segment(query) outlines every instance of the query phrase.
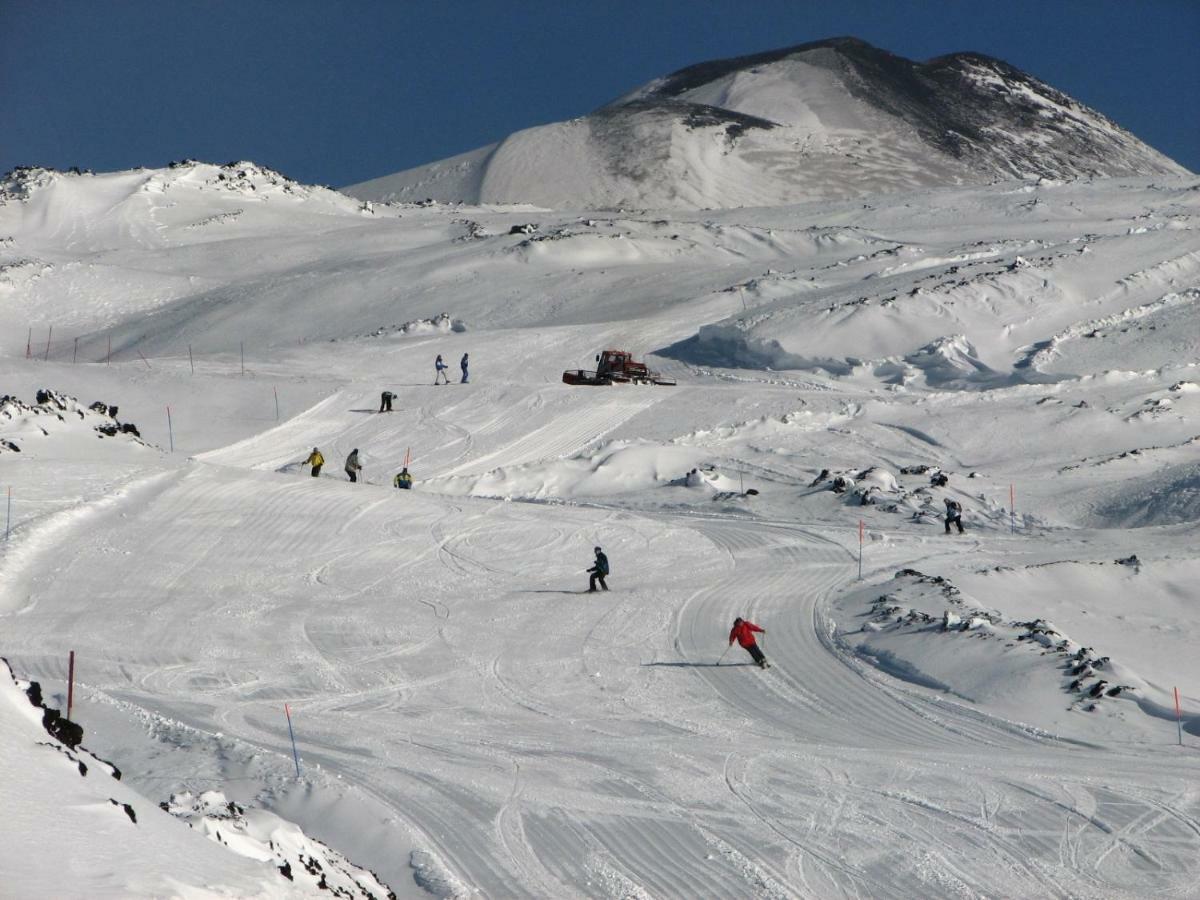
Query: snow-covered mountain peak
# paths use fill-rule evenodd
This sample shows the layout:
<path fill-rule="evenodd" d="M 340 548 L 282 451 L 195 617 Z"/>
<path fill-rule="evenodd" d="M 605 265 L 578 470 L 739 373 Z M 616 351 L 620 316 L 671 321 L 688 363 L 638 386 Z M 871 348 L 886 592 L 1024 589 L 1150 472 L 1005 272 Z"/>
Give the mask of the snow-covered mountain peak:
<path fill-rule="evenodd" d="M 372 200 L 461 200 L 469 202 L 528 202 L 550 207 L 691 207 L 770 206 L 810 200 L 856 197 L 947 184 L 982 184 L 1015 177 L 1063 179 L 1185 173 L 1182 168 L 1096 112 L 1012 65 L 977 52 L 960 52 L 917 63 L 853 38 L 840 37 L 757 54 L 697 64 L 651 81 L 584 117 L 521 131 L 491 147 L 348 188 L 351 195 Z"/>

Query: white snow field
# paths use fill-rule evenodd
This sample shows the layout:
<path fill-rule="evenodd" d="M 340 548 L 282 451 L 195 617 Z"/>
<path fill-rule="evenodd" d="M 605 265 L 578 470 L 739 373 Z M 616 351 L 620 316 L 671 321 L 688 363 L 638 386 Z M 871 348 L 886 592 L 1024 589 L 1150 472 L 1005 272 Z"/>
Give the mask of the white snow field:
<path fill-rule="evenodd" d="M 348 859 L 342 896 L 597 898 L 1200 897 L 1200 315 L 1200 181 L 1194 176 L 1001 183 L 770 208 L 622 213 L 516 207 L 374 206 L 290 182 L 256 166 L 188 165 L 94 176 L 28 170 L 10 179 L 0 214 L 0 396 L 0 488 L 12 488 L 12 533 L 0 550 L 0 657 L 65 712 L 68 651 L 76 651 L 75 713 L 86 749 L 123 770 L 80 775 L 20 692 L 0 677 L 0 897 L 320 896 L 305 859 Z M 567 387 L 559 377 L 609 346 L 634 351 L 679 386 Z M 764 672 L 726 636 L 736 615 L 763 626 Z M 612 563 L 609 592 L 585 593 L 595 545 Z M 966 533 L 944 534 L 943 499 L 962 502 Z M 417 483 L 411 492 L 390 487 L 407 453 Z M 349 484 L 341 465 L 358 448 L 366 482 Z M 319 479 L 300 463 L 316 446 L 328 461 Z M 450 364 L 452 384 L 432 385 L 437 353 Z M 376 413 L 383 389 L 397 393 L 394 413 Z M 458 359 L 470 352 L 470 383 L 459 383 Z M 1182 694 L 1182 747 L 1173 692 Z"/>

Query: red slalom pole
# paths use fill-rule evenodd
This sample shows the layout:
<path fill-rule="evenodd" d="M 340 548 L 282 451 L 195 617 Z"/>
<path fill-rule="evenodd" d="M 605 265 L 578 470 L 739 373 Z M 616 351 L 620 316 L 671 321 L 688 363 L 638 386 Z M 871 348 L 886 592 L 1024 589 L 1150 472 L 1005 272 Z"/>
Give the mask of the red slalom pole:
<path fill-rule="evenodd" d="M 69 654 L 68 694 L 67 703 L 67 721 L 71 720 L 73 701 L 73 689 L 75 658 L 75 651 L 71 650 Z"/>

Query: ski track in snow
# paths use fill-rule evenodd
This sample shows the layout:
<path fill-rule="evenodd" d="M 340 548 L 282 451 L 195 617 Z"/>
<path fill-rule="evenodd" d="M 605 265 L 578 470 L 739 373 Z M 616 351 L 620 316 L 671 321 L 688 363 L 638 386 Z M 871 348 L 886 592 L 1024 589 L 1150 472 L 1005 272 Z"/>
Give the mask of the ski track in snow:
<path fill-rule="evenodd" d="M 582 896 L 601 870 L 618 895 L 638 890 L 649 896 L 990 896 L 998 882 L 1015 895 L 1188 894 L 1178 875 L 1200 851 L 1200 793 L 1189 786 L 1164 795 L 1154 761 L 1123 760 L 1121 782 L 1104 782 L 1112 754 L 1049 741 L 949 702 L 935 702 L 867 668 L 838 649 L 823 603 L 853 577 L 853 556 L 834 540 L 796 526 L 710 516 L 633 516 L 627 513 L 498 505 L 230 468 L 192 464 L 100 536 L 85 537 L 48 586 L 60 610 L 29 643 L 53 648 L 60 614 L 90 622 L 88 685 L 166 711 L 173 696 L 195 696 L 187 723 L 269 751 L 284 767 L 289 751 L 276 706 L 292 702 L 306 768 L 322 781 L 333 773 L 392 809 L 458 879 L 490 896 Z M 669 567 L 639 590 L 614 573 L 614 591 L 591 598 L 584 631 L 556 632 L 552 601 L 528 600 L 526 554 L 563 553 L 578 528 L 636 536 L 674 534 L 707 577 L 699 590 L 672 589 Z M 69 604 L 104 558 L 102 545 L 135 547 L 147 564 L 120 568 L 123 595 L 141 600 L 146 634 L 138 647 L 122 646 L 123 623 L 106 621 L 102 599 Z M 771 624 L 762 645 L 776 665 L 766 673 L 746 666 L 737 647 L 716 667 L 724 642 L 712 627 L 739 614 Z M 454 632 L 489 616 L 465 598 L 476 594 L 497 609 L 493 657 L 463 658 Z M 466 691 L 489 719 L 509 721 L 508 737 L 474 738 L 469 723 L 429 698 Z M 579 703 L 592 672 L 618 682 L 618 696 Z M 556 732 L 581 729 L 595 736 L 588 753 L 556 748 Z M 248 658 L 237 649 L 243 628 L 269 635 L 269 652 Z M 1051 763 L 1069 772 L 1055 783 L 1041 774 Z M 44 657 L 30 655 L 19 664 L 40 674 Z M 588 423 L 613 415 L 603 403 Z M 534 646 L 523 637 L 530 626 L 541 634 Z M 416 730 L 402 724 L 421 709 Z M 997 753 L 1009 760 L 995 777 Z M 384 728 L 361 728 L 362 715 Z"/>
<path fill-rule="evenodd" d="M 840 355 L 835 337 L 884 359 L 900 359 L 951 324 L 998 337 L 987 358 L 1083 370 L 1130 326 L 1168 326 L 1193 306 L 1198 256 L 1189 233 L 1094 241 L 1070 294 L 1047 293 L 1062 253 L 1002 275 L 971 266 L 1065 234 L 1056 217 L 1087 193 L 1034 187 L 1054 209 L 1044 224 L 1018 220 L 1006 189 L 938 194 L 968 221 L 994 203 L 1003 224 L 960 229 L 903 198 L 870 217 L 855 204 L 835 212 L 913 248 L 894 269 L 859 254 L 842 285 L 825 273 L 842 250 L 806 263 L 777 253 L 689 281 L 686 272 L 633 273 L 607 285 L 600 300 L 574 288 L 586 260 L 564 255 L 571 277 L 534 289 L 511 273 L 484 289 L 454 286 L 482 317 L 505 304 L 561 304 L 566 325 L 349 342 L 256 362 L 255 375 L 305 380 L 333 360 L 353 374 L 306 389 L 308 409 L 252 436 L 245 420 L 219 422 L 190 462 L 153 451 L 92 474 L 78 501 L 49 495 L 4 547 L 1 613 L 13 668 L 58 690 L 68 650 L 78 651 L 78 707 L 129 741 L 128 781 L 154 801 L 178 787 L 238 789 L 289 806 L 307 832 L 361 845 L 337 847 L 408 896 L 565 897 L 1195 897 L 1200 841 L 1200 765 L 1193 752 L 1142 738 L 1098 744 L 1054 737 L 889 675 L 856 655 L 832 608 L 858 574 L 852 521 L 869 519 L 868 583 L 908 565 L 933 573 L 1056 562 L 1073 553 L 1090 565 L 1165 542 L 1149 569 L 1186 553 L 1187 525 L 1107 538 L 1066 525 L 1009 536 L 998 498 L 1020 466 L 1031 465 L 1029 493 L 1078 477 L 1072 453 L 1139 468 L 1128 447 L 1188 449 L 1195 372 L 1096 372 L 1049 384 L 1015 384 L 989 393 L 890 391 L 861 373 L 833 382 L 815 371 L 710 370 L 704 358 L 664 363 L 691 387 L 564 388 L 546 362 L 637 339 L 667 349 L 713 316 L 746 315 L 747 334 Z M 682 484 L 669 454 L 645 496 L 617 487 L 618 501 L 522 503 L 437 494 L 497 471 L 578 455 L 610 436 L 714 455 L 715 464 L 764 488 L 755 502 Z M 951 543 L 881 509 L 855 508 L 808 484 L 818 464 L 849 471 L 924 461 L 955 470 L 949 493 L 971 502 L 972 530 Z M 107 231 L 77 215 L 54 238 L 87 246 L 167 242 L 171 207 L 152 204 L 151 226 L 129 203 Z M 188 395 L 157 356 L 135 375 L 107 381 L 141 401 L 177 390 L 203 415 L 199 393 L 215 389 L 234 420 L 253 406 L 202 366 Z M 510 380 L 433 387 L 415 361 L 460 338 Z M 742 217 L 791 226 L 797 212 L 735 211 L 670 222 L 671 231 L 743 231 Z M 760 671 L 724 637 L 737 614 L 764 624 L 769 670 Z M 601 543 L 614 562 L 609 593 L 584 594 L 592 547 Z M 1075 228 L 1125 231 L 1123 202 L 1108 199 Z M 430 219 L 412 236 L 453 271 L 439 220 Z M 31 489 L 57 484 L 63 469 L 33 446 Z M 815 328 L 826 300 L 844 304 L 861 325 Z M 354 447 L 364 454 L 365 484 L 347 484 L 341 462 Z M 375 413 L 384 377 L 400 379 L 395 413 Z M 409 493 L 389 486 L 407 451 L 419 486 Z M 313 480 L 299 463 L 315 444 L 328 459 L 323 477 Z M 291 706 L 303 773 L 296 780 L 283 704 Z M 80 376 L 50 362 L 35 373 L 100 380 L 99 366 Z M 1133 421 L 1149 403 L 1181 425 Z M 854 300 L 860 279 L 894 298 Z M 388 230 L 374 252 L 394 256 L 401 233 Z M 779 265 L 812 283 L 795 297 Z M 1151 584 L 1193 584 L 1183 566 Z M 961 251 L 960 242 L 984 235 L 997 249 Z M 962 263 L 961 283 L 937 284 L 949 263 Z M 911 334 L 887 325 L 912 306 Z M 717 340 L 715 366 L 737 361 Z M 405 211 L 414 224 L 442 213 Z M 390 293 L 370 314 L 392 312 Z"/>

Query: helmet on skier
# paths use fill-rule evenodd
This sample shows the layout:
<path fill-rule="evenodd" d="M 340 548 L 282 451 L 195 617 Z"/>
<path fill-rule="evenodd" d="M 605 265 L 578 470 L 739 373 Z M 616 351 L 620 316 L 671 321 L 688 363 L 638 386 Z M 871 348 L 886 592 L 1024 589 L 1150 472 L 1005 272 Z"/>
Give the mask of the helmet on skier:
<path fill-rule="evenodd" d="M 602 552 L 602 551 L 601 547 L 597 546 L 594 548 L 594 552 L 598 554 Z"/>
<path fill-rule="evenodd" d="M 734 625 L 736 626 L 742 624 L 744 620 L 740 617 L 736 617 L 735 620 Z"/>

